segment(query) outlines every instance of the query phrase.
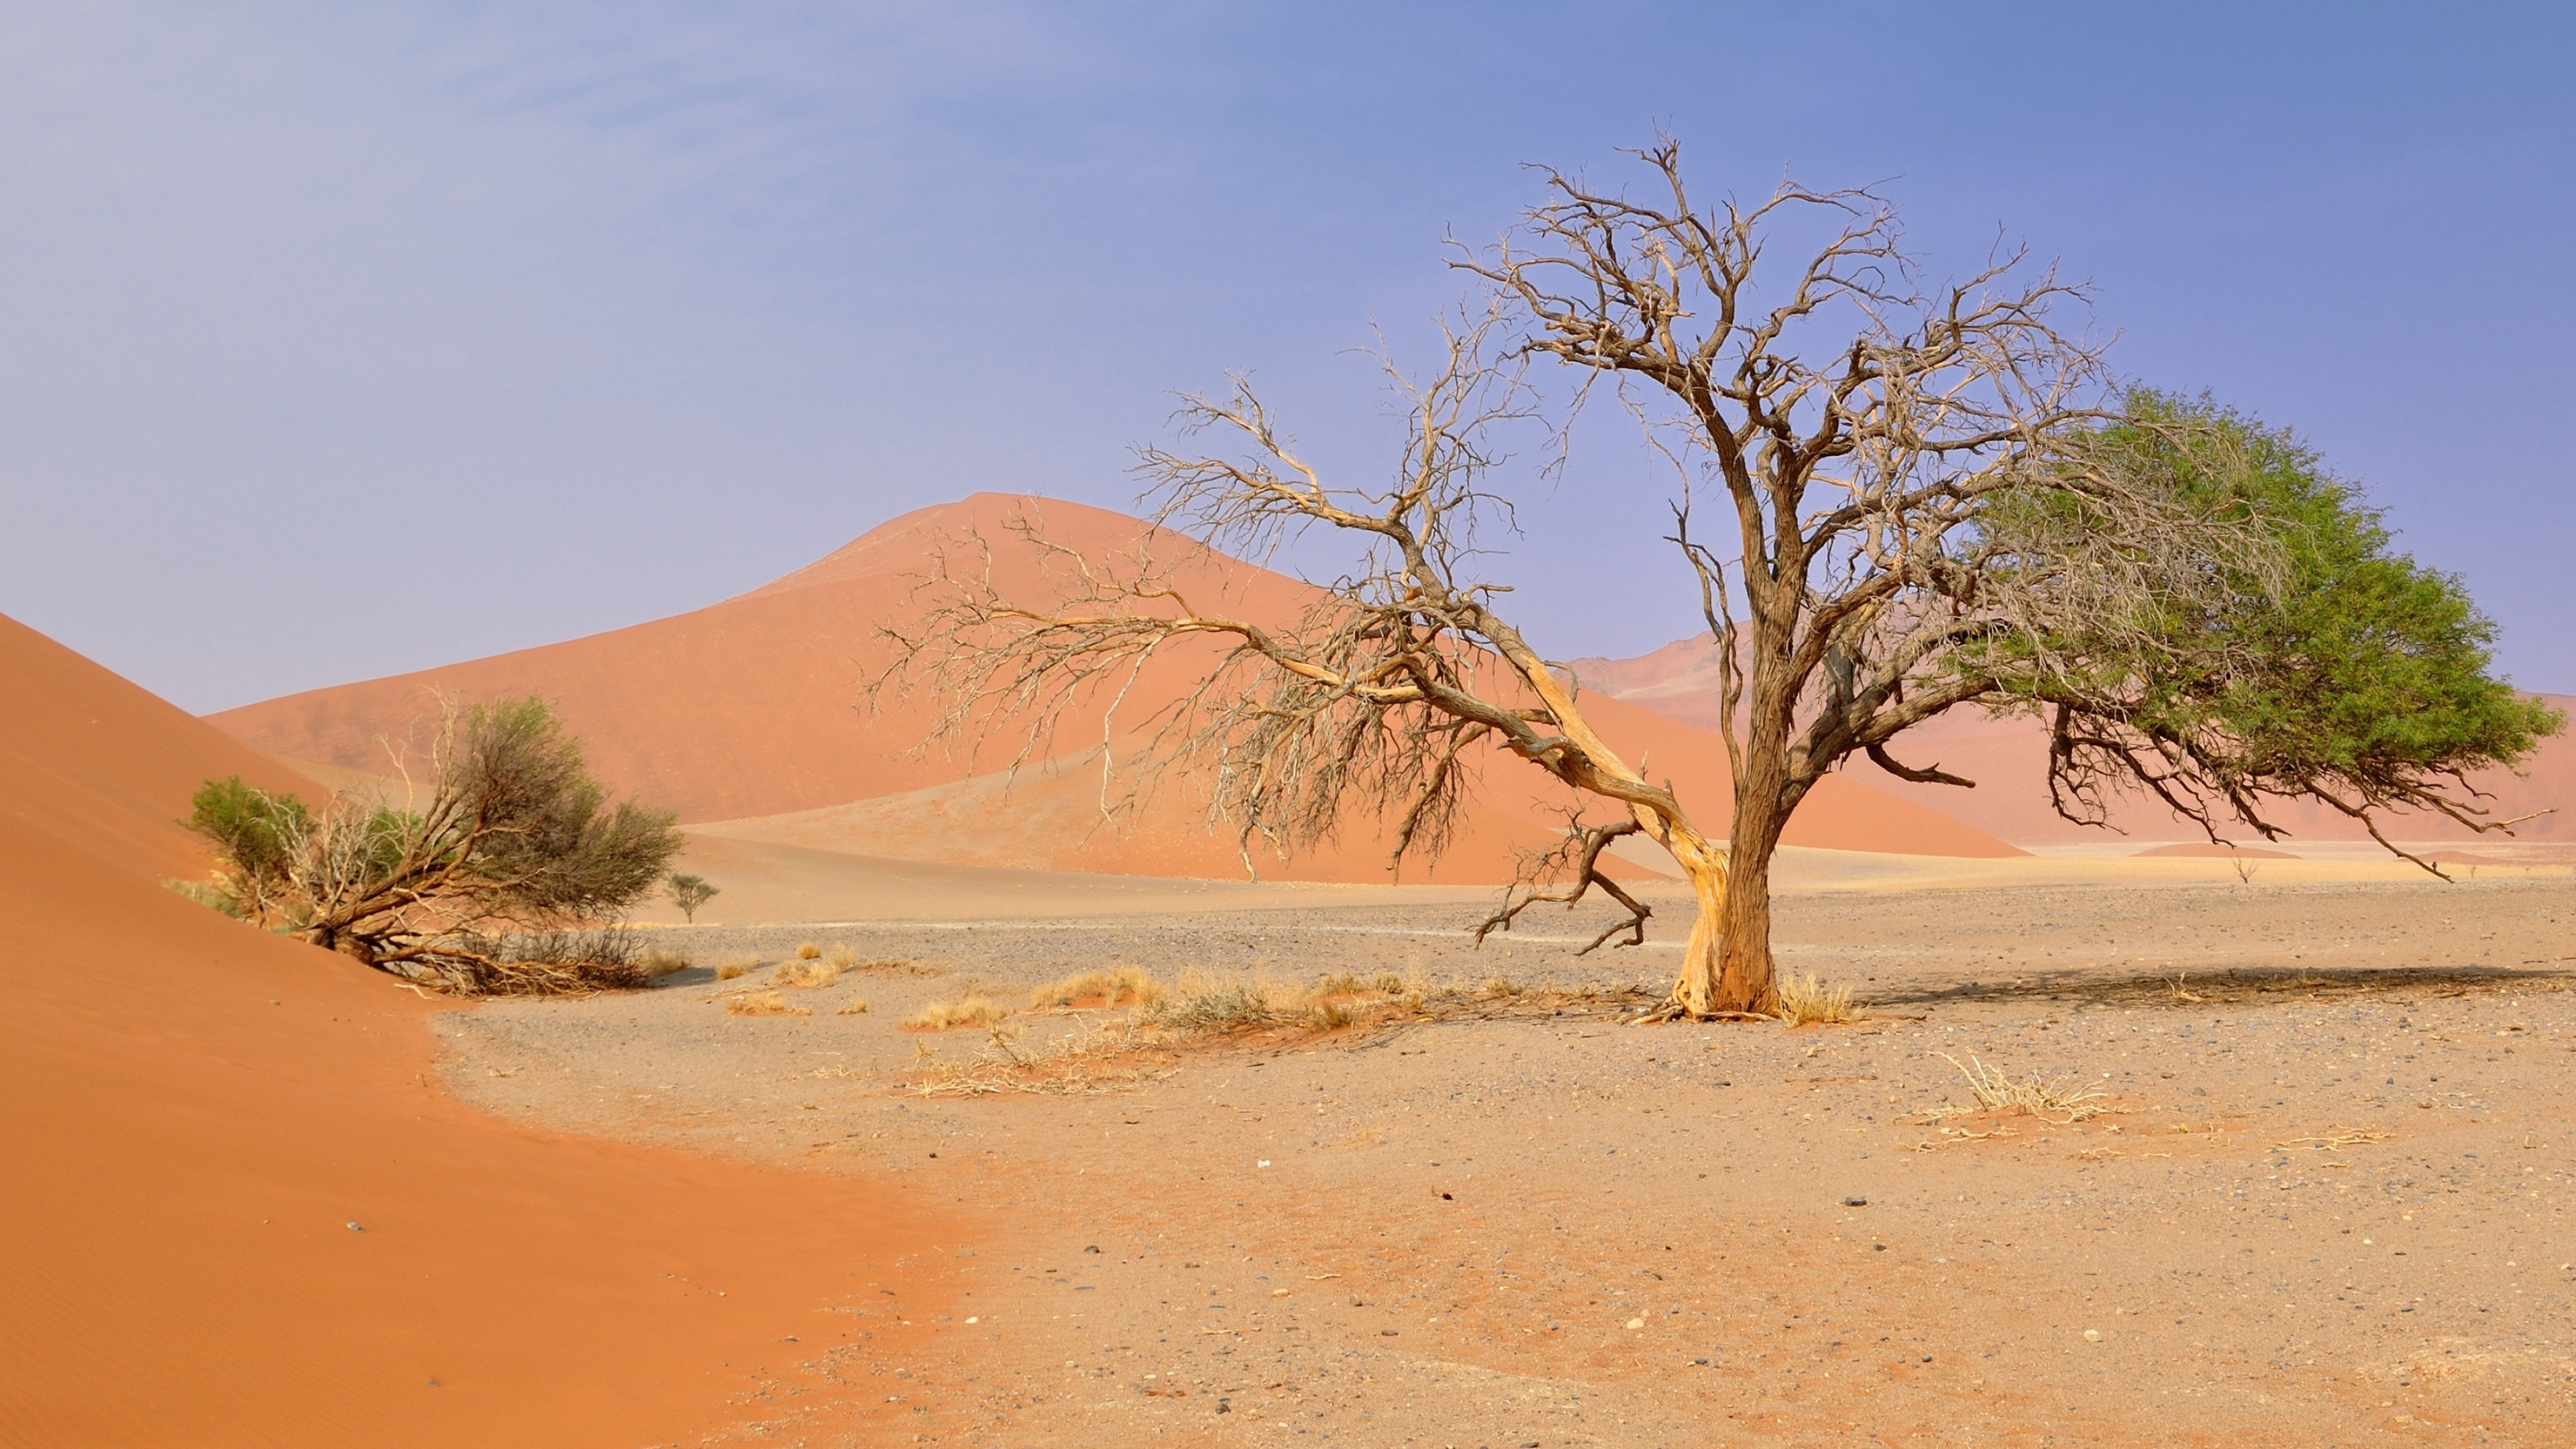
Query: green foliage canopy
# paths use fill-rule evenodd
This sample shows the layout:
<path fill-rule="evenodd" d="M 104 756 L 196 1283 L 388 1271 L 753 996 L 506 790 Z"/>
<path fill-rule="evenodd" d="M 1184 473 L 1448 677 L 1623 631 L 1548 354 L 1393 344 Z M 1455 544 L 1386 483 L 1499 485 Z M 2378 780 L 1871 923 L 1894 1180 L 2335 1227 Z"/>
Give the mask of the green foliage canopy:
<path fill-rule="evenodd" d="M 2151 481 L 2206 538 L 2234 538 L 2237 547 L 2185 549 L 2138 573 L 2142 584 L 2090 607 L 2054 610 L 2048 630 L 2007 632 L 1958 656 L 1955 667 L 1991 674 L 1990 702 L 2038 711 L 2051 723 L 2051 790 L 2061 814 L 2099 824 L 2115 791 L 2141 787 L 2217 837 L 2230 820 L 2273 838 L 2282 833 L 2265 815 L 2266 801 L 2312 797 L 2364 823 L 2381 843 L 2388 811 L 2431 812 L 2480 830 L 2503 830 L 2468 777 L 2483 770 L 2514 767 L 2565 724 L 2562 715 L 2493 674 L 2494 624 L 2477 610 L 2462 581 L 2399 553 L 2382 514 L 2291 435 L 2211 401 L 2140 390 L 2128 394 L 2124 419 L 2077 440 L 2071 465 Z M 1981 543 L 2035 576 L 2089 525 L 2085 489 L 2056 487 L 2000 494 L 1984 519 Z"/>

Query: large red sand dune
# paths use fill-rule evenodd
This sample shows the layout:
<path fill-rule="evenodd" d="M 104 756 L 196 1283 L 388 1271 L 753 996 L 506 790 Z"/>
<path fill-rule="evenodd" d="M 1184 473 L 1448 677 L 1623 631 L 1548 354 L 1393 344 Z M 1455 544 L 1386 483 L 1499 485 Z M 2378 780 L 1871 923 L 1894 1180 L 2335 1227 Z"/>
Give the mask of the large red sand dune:
<path fill-rule="evenodd" d="M 470 1113 L 441 1092 L 432 1062 L 438 1008 L 336 957 L 227 920 L 162 888 L 163 878 L 205 869 L 175 817 L 201 779 L 235 773 L 280 788 L 298 781 L 233 740 L 8 619 L 0 618 L 0 1099 L 0 1445 L 632 1446 L 690 1438 L 746 1415 L 727 1404 L 763 1377 L 792 1377 L 781 1337 L 833 1343 L 853 1320 L 822 1310 L 893 1280 L 892 1259 L 925 1243 L 926 1228 L 863 1184 L 535 1133 Z"/>
<path fill-rule="evenodd" d="M 2066 821 L 2049 806 L 2046 782 L 2047 736 L 2040 722 L 2024 717 L 1993 718 L 1963 709 L 1927 722 L 1891 748 L 1898 760 L 1918 768 L 1933 765 L 1978 781 L 1976 790 L 1904 782 L 1862 762 L 1848 767 L 1880 790 L 1955 817 L 1999 838 L 2020 844 L 2118 843 L 2119 835 Z M 1704 634 L 1629 660 L 1586 659 L 1576 662 L 1584 685 L 1682 722 L 1713 731 L 1719 719 L 1718 659 L 1714 639 Z M 2520 777 L 2499 770 L 2474 778 L 2478 788 L 2491 792 L 2500 819 L 2556 808 L 2518 827 L 2516 839 L 2533 842 L 2576 842 L 2576 731 L 2545 742 Z M 2323 805 L 2283 803 L 2270 814 L 2296 840 L 2361 841 L 2369 836 L 2357 822 Z M 2175 839 L 2200 833 L 2157 803 L 2140 799 L 2115 814 L 2113 825 L 2141 839 Z M 2506 838 L 2478 835 L 2437 816 L 2402 814 L 2389 817 L 2391 838 L 2414 841 Z M 2576 716 L 2576 697 L 2543 695 L 2555 706 Z"/>
<path fill-rule="evenodd" d="M 212 716 L 214 724 L 274 755 L 381 772 L 387 744 L 432 710 L 433 690 L 471 699 L 530 692 L 553 698 L 614 788 L 678 810 L 688 823 L 785 820 L 770 838 L 878 856 L 950 863 L 1211 877 L 1242 874 L 1233 841 L 1208 832 L 1185 788 L 1130 832 L 1098 829 L 1097 781 L 1070 760 L 1100 737 L 1096 715 L 1068 724 L 1064 770 L 1023 776 L 1006 791 L 996 773 L 1008 755 L 909 754 L 930 720 L 918 702 L 873 717 L 858 709 L 859 682 L 885 654 L 875 631 L 909 612 L 908 596 L 940 547 L 975 532 L 996 540 L 995 577 L 1023 598 L 1049 586 L 1037 555 L 1006 540 L 1004 521 L 1025 511 L 1058 542 L 1098 559 L 1150 546 L 1177 557 L 1182 544 L 1123 514 L 1058 501 L 986 493 L 894 520 L 810 566 L 743 596 L 686 614 L 595 636 L 407 675 L 293 695 Z M 1790 844 L 1961 857 L 2013 854 L 2015 850 L 1942 814 L 1850 780 L 1821 788 L 1791 827 Z M 1435 878 L 1460 883 L 1505 879 L 1521 851 L 1551 838 L 1564 793 L 1536 771 L 1506 759 L 1488 765 L 1490 789 Z M 1708 830 L 1724 829 L 1729 795 L 1723 755 L 1713 735 L 1605 697 L 1592 718 L 1614 745 L 1674 784 Z M 1183 575 L 1195 601 L 1266 621 L 1291 618 L 1314 594 L 1305 583 L 1239 561 L 1201 557 Z M 1271 879 L 1370 881 L 1386 879 L 1384 834 L 1362 821 L 1326 847 L 1262 868 Z M 1179 649 L 1147 671 L 1130 692 L 1121 723 L 1137 722 L 1154 701 L 1176 697 L 1200 660 Z"/>

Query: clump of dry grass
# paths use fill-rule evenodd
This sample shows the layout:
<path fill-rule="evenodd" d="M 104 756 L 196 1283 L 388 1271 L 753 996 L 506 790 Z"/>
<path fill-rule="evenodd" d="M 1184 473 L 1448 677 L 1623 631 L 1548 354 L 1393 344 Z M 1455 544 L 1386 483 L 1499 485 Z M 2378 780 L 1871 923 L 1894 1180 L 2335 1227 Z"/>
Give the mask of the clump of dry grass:
<path fill-rule="evenodd" d="M 1178 989 L 1147 1005 L 1139 1015 L 1141 1023 L 1167 1031 L 1188 1034 L 1220 1033 L 1271 1023 L 1276 1015 L 1271 997 L 1275 988 L 1264 984 L 1240 981 L 1212 981 L 1184 975 Z"/>
<path fill-rule="evenodd" d="M 1166 989 L 1141 968 L 1128 966 L 1078 973 L 1033 989 L 1029 999 L 1030 1009 L 1135 1006 L 1147 1006 L 1167 995 Z"/>
<path fill-rule="evenodd" d="M 718 964 L 716 976 L 719 981 L 737 979 L 747 975 L 760 965 L 757 957 L 739 957 Z"/>
<path fill-rule="evenodd" d="M 834 1014 L 843 1015 L 865 1014 L 869 1009 L 869 1005 L 865 997 L 853 997 L 837 1009 Z"/>
<path fill-rule="evenodd" d="M 1811 974 L 1788 974 L 1776 981 L 1774 1014 L 1786 1024 L 1793 1026 L 1808 1024 L 1843 1024 L 1863 1019 L 1863 1014 L 1852 998 L 1852 989 L 1847 985 L 1826 986 Z"/>
<path fill-rule="evenodd" d="M 2036 1073 L 2018 1082 L 2007 1073 L 1987 1067 L 1973 1054 L 1967 1066 L 1945 1053 L 1938 1053 L 1965 1077 L 1980 1108 L 1998 1115 L 2030 1115 L 2071 1123 L 2119 1110 L 2094 1103 L 2108 1095 L 2098 1090 L 2063 1090 L 2046 1085 Z M 2050 1114 L 2064 1114 L 2062 1118 L 2052 1118 Z"/>
<path fill-rule="evenodd" d="M 848 971 L 858 968 L 859 959 L 856 953 L 844 943 L 836 943 L 825 954 L 823 958 L 826 964 L 840 971 Z"/>
<path fill-rule="evenodd" d="M 929 1055 L 925 1042 L 918 1063 L 923 1075 L 907 1086 L 916 1095 L 935 1096 L 1028 1093 L 1088 1094 L 1128 1089 L 1174 1074 L 1173 1056 L 1159 1047 L 1152 1034 L 1129 1020 L 1052 1040 L 1033 1051 L 1019 1046 L 1024 1031 L 1019 1026 L 989 1026 L 987 1053 L 972 1062 L 944 1063 Z"/>
<path fill-rule="evenodd" d="M 823 951 L 819 944 L 810 940 L 800 944 L 793 953 L 794 958 L 800 960 L 817 960 L 822 957 Z"/>
<path fill-rule="evenodd" d="M 778 991 L 737 995 L 727 1001 L 726 1010 L 728 1015 L 743 1016 L 776 1015 L 810 1016 L 812 1011 L 810 1007 L 788 1003 Z"/>
<path fill-rule="evenodd" d="M 991 1026 L 1007 1018 L 1010 1012 L 982 994 L 971 994 L 954 1003 L 934 1002 L 925 1005 L 901 1023 L 902 1030 L 918 1032 L 942 1031 L 964 1026 Z"/>
<path fill-rule="evenodd" d="M 843 968 L 829 961 L 801 955 L 780 964 L 770 975 L 769 984 L 780 987 L 813 988 L 831 985 L 841 974 Z"/>
<path fill-rule="evenodd" d="M 647 978 L 657 978 L 675 974 L 689 968 L 693 962 L 687 953 L 657 948 L 646 951 L 638 961 L 638 968 Z"/>
<path fill-rule="evenodd" d="M 1524 989 L 1520 984 L 1504 977 L 1496 976 L 1488 979 L 1481 984 L 1480 993 L 1487 998 L 1507 998 L 1515 997 L 1523 993 Z"/>

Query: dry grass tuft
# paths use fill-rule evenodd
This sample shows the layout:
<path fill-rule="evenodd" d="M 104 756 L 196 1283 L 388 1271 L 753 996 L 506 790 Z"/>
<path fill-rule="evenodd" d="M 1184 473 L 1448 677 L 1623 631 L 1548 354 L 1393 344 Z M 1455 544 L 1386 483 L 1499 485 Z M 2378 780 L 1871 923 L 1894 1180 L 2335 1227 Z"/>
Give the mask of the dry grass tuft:
<path fill-rule="evenodd" d="M 657 949 L 645 951 L 637 966 L 647 978 L 657 978 L 672 975 L 688 969 L 692 964 L 691 958 L 684 952 Z"/>
<path fill-rule="evenodd" d="M 1333 1032 L 1347 1027 L 1359 1018 L 1354 1009 L 1345 1001 L 1327 998 L 1316 1001 L 1309 1006 L 1304 1016 L 1304 1024 L 1317 1032 Z"/>
<path fill-rule="evenodd" d="M 1007 1018 L 1010 1012 L 979 993 L 953 1003 L 933 1002 L 925 1005 L 901 1023 L 902 1030 L 918 1032 L 942 1031 L 964 1026 L 992 1026 Z"/>
<path fill-rule="evenodd" d="M 867 1013 L 869 1005 L 865 997 L 853 997 L 836 1010 L 835 1015 L 854 1015 Z"/>
<path fill-rule="evenodd" d="M 1809 1024 L 1845 1024 L 1863 1019 L 1863 1014 L 1852 999 L 1852 989 L 1847 985 L 1826 986 L 1812 975 L 1801 973 L 1784 976 L 1775 983 L 1774 1015 L 1790 1026 Z"/>
<path fill-rule="evenodd" d="M 736 979 L 747 975 L 761 964 L 756 957 L 743 957 L 725 961 L 718 966 L 716 976 L 719 981 Z"/>
<path fill-rule="evenodd" d="M 1029 998 L 1030 1009 L 1147 1006 L 1163 998 L 1168 992 L 1143 969 L 1130 966 L 1075 974 L 1034 989 Z"/>
<path fill-rule="evenodd" d="M 824 962 L 838 971 L 847 971 L 855 969 L 859 966 L 859 957 L 847 944 L 836 943 L 825 954 L 823 958 Z"/>
<path fill-rule="evenodd" d="M 1491 998 L 1510 998 L 1521 994 L 1525 988 L 1507 978 L 1496 976 L 1487 979 L 1480 988 L 1482 995 Z"/>
<path fill-rule="evenodd" d="M 1187 1034 L 1219 1033 L 1270 1024 L 1276 1015 L 1270 998 L 1273 988 L 1242 981 L 1212 982 L 1185 976 L 1177 989 L 1145 1007 L 1138 1017 L 1146 1025 L 1168 1031 Z"/>
<path fill-rule="evenodd" d="M 811 1007 L 789 1004 L 779 992 L 736 995 L 728 1000 L 726 1010 L 728 1015 L 743 1016 L 782 1015 L 811 1016 Z"/>
<path fill-rule="evenodd" d="M 831 985 L 840 977 L 843 968 L 828 961 L 801 956 L 782 963 L 772 973 L 768 981 L 772 986 L 798 988 L 813 988 Z"/>
<path fill-rule="evenodd" d="M 1945 1053 L 1938 1053 L 1965 1076 L 1980 1108 L 1998 1115 L 2033 1115 L 2068 1124 L 2119 1110 L 2093 1104 L 2108 1095 L 2097 1090 L 2062 1090 L 2048 1086 L 2034 1073 L 2025 1080 L 2016 1081 L 2004 1072 L 1986 1067 L 1973 1054 L 1967 1066 Z"/>
<path fill-rule="evenodd" d="M 800 944 L 793 953 L 796 960 L 819 960 L 823 954 L 822 948 L 814 941 L 807 941 Z"/>
<path fill-rule="evenodd" d="M 986 1055 L 967 1063 L 943 1063 L 923 1052 L 918 1055 L 923 1076 L 906 1085 L 912 1093 L 926 1097 L 1001 1094 L 1090 1094 L 1132 1089 L 1175 1074 L 1175 1059 L 1133 1022 L 1114 1022 L 1091 1031 L 1053 1039 L 1034 1051 L 1021 1048 L 1022 1028 L 990 1026 Z"/>

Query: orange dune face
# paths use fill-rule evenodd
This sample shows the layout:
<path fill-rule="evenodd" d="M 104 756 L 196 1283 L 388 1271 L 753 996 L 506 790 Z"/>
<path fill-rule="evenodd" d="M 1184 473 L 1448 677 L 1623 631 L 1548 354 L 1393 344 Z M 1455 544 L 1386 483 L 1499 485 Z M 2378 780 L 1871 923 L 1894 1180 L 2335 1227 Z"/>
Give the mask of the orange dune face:
<path fill-rule="evenodd" d="M 927 1246 L 932 1230 L 871 1185 L 530 1132 L 468 1111 L 439 1088 L 432 1031 L 444 1010 L 336 957 L 227 920 L 162 888 L 160 879 L 205 868 L 175 817 L 202 778 L 234 773 L 277 787 L 296 781 L 235 742 L 9 620 L 0 625 L 0 1088 L 12 1107 L 1 1121 L 0 1444 L 629 1445 L 689 1438 L 747 1417 L 727 1400 L 794 1371 L 781 1338 L 829 1346 L 867 1322 L 827 1311 L 895 1283 L 894 1259 Z"/>
<path fill-rule="evenodd" d="M 860 682 L 889 657 L 876 631 L 911 612 L 916 581 L 946 546 L 962 567 L 984 567 L 959 544 L 972 532 L 994 542 L 994 577 L 1014 597 L 1053 599 L 1045 560 L 1009 539 L 1005 521 L 1025 511 L 1057 542 L 1095 560 L 1132 555 L 1140 546 L 1179 559 L 1187 543 L 1121 514 L 1052 500 L 985 494 L 893 520 L 813 565 L 735 600 L 629 629 L 438 669 L 281 698 L 212 716 L 212 722 L 263 752 L 350 768 L 384 771 L 383 738 L 428 715 L 437 689 L 476 699 L 531 692 L 552 698 L 614 788 L 750 837 L 885 857 L 962 864 L 1239 878 L 1244 872 L 1230 834 L 1212 832 L 1186 787 L 1141 819 L 1101 828 L 1096 767 L 1069 763 L 1102 739 L 1099 712 L 1068 714 L 1062 735 L 1038 752 L 1068 761 L 1058 773 L 1025 773 L 1005 791 L 1000 774 L 1017 739 L 982 754 L 912 752 L 933 722 L 927 700 L 897 701 L 881 715 L 859 708 Z M 2018 854 L 2014 848 L 1925 806 L 1839 778 L 1815 792 L 1791 825 L 1787 843 L 1836 849 L 1972 856 Z M 1483 769 L 1487 787 L 1456 846 L 1438 863 L 1406 866 L 1404 879 L 1466 884 L 1508 880 L 1522 851 L 1553 839 L 1572 795 L 1524 763 L 1495 757 Z M 1732 800 L 1722 748 L 1713 734 L 1600 693 L 1584 705 L 1602 735 L 1657 779 L 1669 778 L 1704 831 L 1723 833 Z M 1198 608 L 1274 623 L 1293 618 L 1318 596 L 1308 584 L 1236 560 L 1199 556 L 1179 576 Z M 1387 834 L 1372 821 L 1354 821 L 1335 839 L 1286 861 L 1261 860 L 1265 879 L 1360 882 L 1388 879 Z M 1210 656 L 1176 648 L 1147 667 L 1128 691 L 1114 728 L 1135 731 L 1158 704 L 1180 697 Z"/>

